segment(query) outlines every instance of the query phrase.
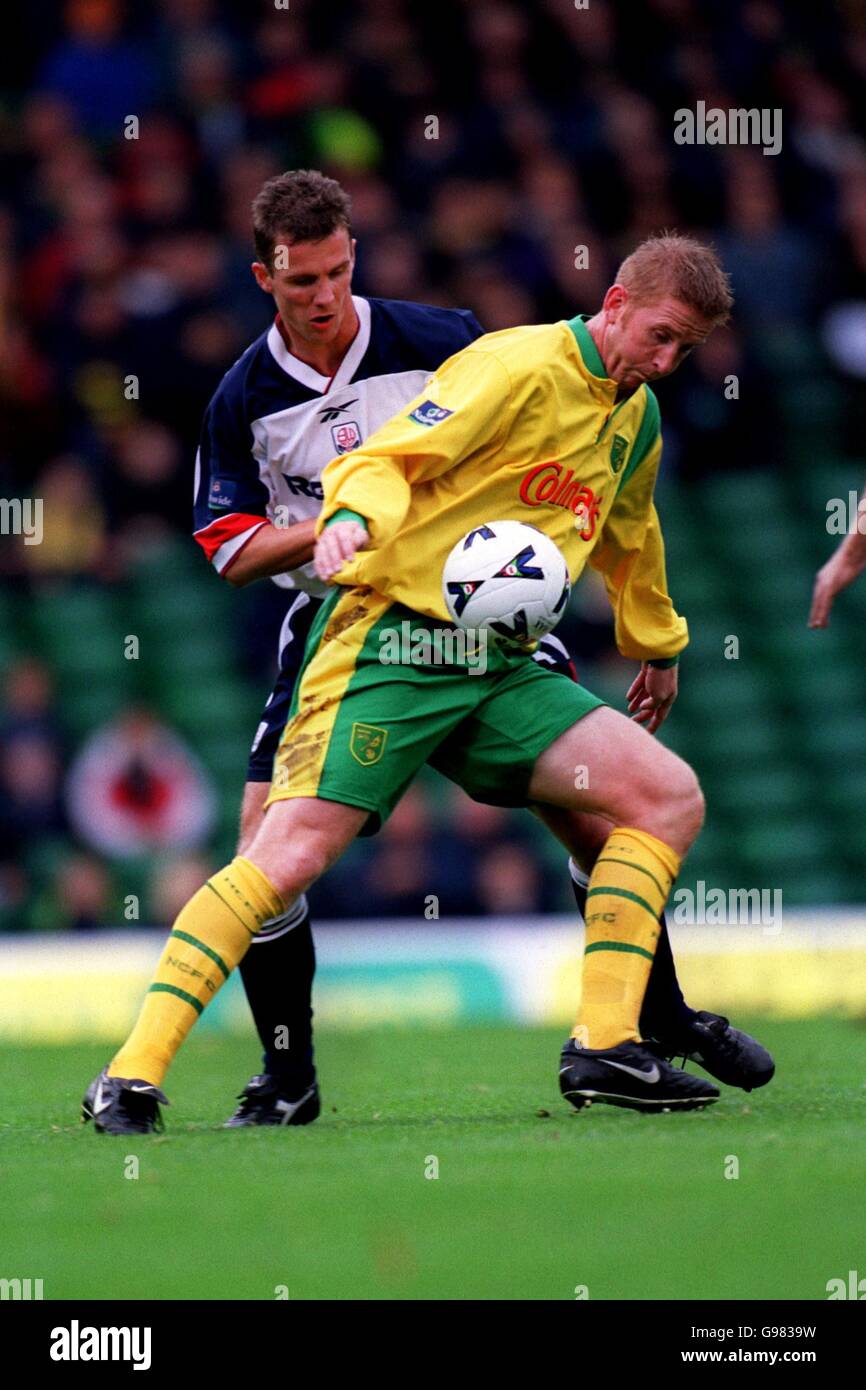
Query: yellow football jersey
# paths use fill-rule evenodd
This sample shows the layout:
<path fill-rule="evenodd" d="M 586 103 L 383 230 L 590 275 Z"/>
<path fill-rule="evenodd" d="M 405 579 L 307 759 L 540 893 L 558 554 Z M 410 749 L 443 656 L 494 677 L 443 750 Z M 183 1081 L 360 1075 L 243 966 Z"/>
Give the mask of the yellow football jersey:
<path fill-rule="evenodd" d="M 663 542 L 652 496 L 661 454 L 660 418 L 656 398 L 645 384 L 620 403 L 583 317 L 548 325 L 521 327 L 486 335 L 446 361 L 415 400 L 356 449 L 331 461 L 322 474 L 324 498 L 317 534 L 335 513 L 347 508 L 366 518 L 371 540 L 337 575 L 340 585 L 364 584 L 418 612 L 448 621 L 440 583 L 447 553 L 464 534 L 483 523 L 509 519 L 532 524 L 550 536 L 563 551 L 573 583 L 587 562 L 603 575 L 614 611 L 617 647 L 626 658 L 672 658 L 688 644 L 687 624 L 675 611 L 667 592 Z"/>

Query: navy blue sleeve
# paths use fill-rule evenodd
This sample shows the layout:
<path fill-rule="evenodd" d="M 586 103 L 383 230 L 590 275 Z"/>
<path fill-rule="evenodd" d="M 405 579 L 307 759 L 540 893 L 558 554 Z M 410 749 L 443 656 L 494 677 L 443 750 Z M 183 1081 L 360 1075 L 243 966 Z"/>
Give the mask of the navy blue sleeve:
<path fill-rule="evenodd" d="M 485 334 L 485 331 L 471 310 L 458 310 L 457 313 L 464 322 L 467 335 L 466 340 L 463 346 L 466 346 Z"/>
<path fill-rule="evenodd" d="M 252 453 L 253 435 L 245 416 L 242 382 L 231 379 L 231 373 L 221 384 L 208 406 L 203 421 L 197 458 L 193 513 L 195 538 L 219 570 L 237 549 L 231 542 L 245 538 L 266 518 L 270 492 L 260 478 L 257 463 Z"/>

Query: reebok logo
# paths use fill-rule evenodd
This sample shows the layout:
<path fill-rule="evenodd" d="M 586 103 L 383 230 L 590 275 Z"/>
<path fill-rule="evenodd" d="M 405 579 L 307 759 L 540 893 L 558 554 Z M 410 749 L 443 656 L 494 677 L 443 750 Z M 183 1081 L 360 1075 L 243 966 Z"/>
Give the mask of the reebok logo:
<path fill-rule="evenodd" d="M 78 1319 L 73 1319 L 69 1327 L 55 1327 L 51 1332 L 50 1358 L 55 1361 L 132 1361 L 134 1370 L 148 1370 L 151 1365 L 151 1347 L 152 1329 L 148 1327 L 108 1327 L 80 1326 Z"/>
<path fill-rule="evenodd" d="M 348 411 L 352 406 L 356 404 L 359 398 L 354 398 L 351 400 L 341 405 L 330 404 L 323 410 L 318 412 L 319 417 L 325 424 L 338 419 L 340 415 Z"/>

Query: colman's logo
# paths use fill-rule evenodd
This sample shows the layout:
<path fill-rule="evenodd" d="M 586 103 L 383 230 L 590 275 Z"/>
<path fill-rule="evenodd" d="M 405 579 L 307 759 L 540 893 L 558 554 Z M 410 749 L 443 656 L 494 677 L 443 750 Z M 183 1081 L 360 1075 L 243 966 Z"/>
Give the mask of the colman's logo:
<path fill-rule="evenodd" d="M 553 505 L 569 509 L 583 525 L 579 534 L 582 540 L 589 541 L 594 537 L 601 508 L 603 504 L 603 496 L 594 494 L 592 489 L 575 479 L 573 469 L 564 470 L 562 466 L 554 462 L 546 462 L 532 468 L 526 475 L 520 487 L 520 499 L 529 506 Z"/>

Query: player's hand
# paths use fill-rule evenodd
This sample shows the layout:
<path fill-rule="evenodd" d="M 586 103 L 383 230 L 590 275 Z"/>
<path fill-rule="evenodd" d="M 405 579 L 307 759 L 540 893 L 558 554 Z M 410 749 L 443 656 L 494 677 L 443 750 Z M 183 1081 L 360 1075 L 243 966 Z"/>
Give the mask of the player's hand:
<path fill-rule="evenodd" d="M 830 612 L 836 596 L 853 582 L 863 570 L 864 563 L 845 553 L 844 548 L 839 548 L 816 574 L 808 623 L 809 628 L 826 628 L 829 623 Z"/>
<path fill-rule="evenodd" d="M 339 521 L 324 530 L 317 541 L 314 554 L 314 562 L 317 576 L 324 581 L 330 581 L 346 562 L 351 560 L 359 549 L 365 548 L 369 541 L 369 535 L 365 527 L 354 521 Z"/>
<path fill-rule="evenodd" d="M 628 691 L 627 696 L 629 716 L 636 722 L 645 726 L 650 735 L 655 733 L 669 713 L 678 691 L 678 665 L 663 669 L 650 666 L 647 662 L 643 662 L 640 671 Z"/>

